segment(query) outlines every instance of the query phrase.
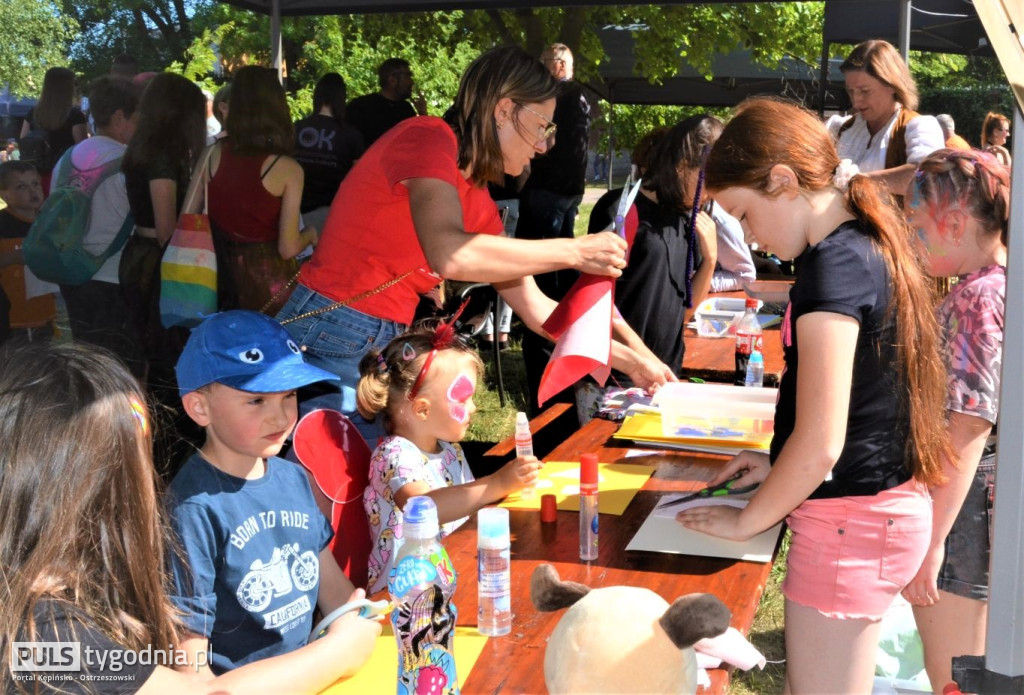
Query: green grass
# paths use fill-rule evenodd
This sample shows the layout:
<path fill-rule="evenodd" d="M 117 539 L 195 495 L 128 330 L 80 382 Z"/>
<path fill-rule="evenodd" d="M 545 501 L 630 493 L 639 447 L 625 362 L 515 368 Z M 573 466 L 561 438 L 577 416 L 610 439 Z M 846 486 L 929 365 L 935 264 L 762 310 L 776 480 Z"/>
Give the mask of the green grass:
<path fill-rule="evenodd" d="M 501 408 L 497 385 L 495 364 L 490 352 L 486 349 L 480 351 L 485 363 L 484 387 L 477 389 L 474 399 L 478 409 L 472 420 L 466 439 L 470 441 L 497 442 L 513 434 L 516 412 L 527 410 L 528 395 L 520 341 L 522 324 L 517 321 L 513 324 L 509 348 L 501 353 L 502 372 L 507 399 L 505 407 Z"/>
<path fill-rule="evenodd" d="M 513 433 L 516 411 L 526 408 L 527 398 L 520 342 L 522 323 L 514 321 L 510 348 L 502 353 L 501 360 L 505 386 L 508 397 L 504 409 L 500 405 L 496 385 L 493 359 L 487 354 L 483 355 L 486 367 L 484 382 L 477 391 L 475 399 L 478 409 L 471 425 L 467 439 L 473 441 L 498 442 Z M 781 661 L 785 660 L 784 627 L 784 599 L 779 588 L 784 577 L 785 559 L 790 539 L 787 534 L 772 570 L 748 638 L 765 656 L 768 661 Z M 780 695 L 783 691 L 785 663 L 767 664 L 764 670 L 754 669 L 750 672 L 734 671 L 730 689 L 731 695 Z M 576 228 L 579 234 L 579 217 Z"/>

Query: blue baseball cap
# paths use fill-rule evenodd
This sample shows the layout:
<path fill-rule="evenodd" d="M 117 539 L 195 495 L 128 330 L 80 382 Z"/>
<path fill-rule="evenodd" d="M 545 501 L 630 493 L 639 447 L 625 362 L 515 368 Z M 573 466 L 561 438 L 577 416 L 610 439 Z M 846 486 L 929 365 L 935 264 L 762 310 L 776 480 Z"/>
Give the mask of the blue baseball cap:
<path fill-rule="evenodd" d="M 251 393 L 271 393 L 288 391 L 320 381 L 339 381 L 336 375 L 306 363 L 298 346 L 284 328 L 275 320 L 263 314 L 245 310 L 233 310 L 213 314 L 205 318 L 192 332 L 176 365 L 176 372 L 180 396 L 212 383 L 217 383 Z"/>

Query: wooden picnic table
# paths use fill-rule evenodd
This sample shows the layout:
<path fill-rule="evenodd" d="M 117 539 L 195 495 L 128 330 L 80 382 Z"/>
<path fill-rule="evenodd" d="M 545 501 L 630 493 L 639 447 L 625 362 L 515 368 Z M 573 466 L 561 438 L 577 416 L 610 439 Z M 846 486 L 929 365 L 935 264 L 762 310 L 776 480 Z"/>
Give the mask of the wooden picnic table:
<path fill-rule="evenodd" d="M 543 562 L 554 564 L 563 579 L 577 581 L 595 588 L 622 584 L 649 588 L 670 602 L 682 595 L 697 592 L 714 593 L 732 612 L 731 626 L 748 635 L 772 564 L 649 552 L 625 551 L 625 547 L 665 492 L 694 491 L 704 486 L 726 457 L 680 452 L 653 452 L 649 456 L 626 458 L 627 450 L 611 438 L 618 424 L 604 420 L 592 420 L 544 457 L 549 461 L 577 461 L 582 453 L 596 452 L 601 462 L 634 462 L 654 465 L 657 469 L 620 517 L 601 513 L 599 559 L 589 564 L 578 559 L 578 513 L 559 510 L 556 523 L 541 524 L 539 512 L 512 510 L 510 516 L 512 539 L 511 554 L 513 627 L 510 636 L 490 638 L 470 674 L 460 674 L 463 694 L 472 695 L 479 693 L 498 694 L 545 693 L 543 665 L 547 640 L 564 611 L 543 614 L 534 609 L 529 598 L 529 582 L 534 569 Z M 460 576 L 456 599 L 460 625 L 476 626 L 477 609 L 476 530 L 472 520 L 446 539 L 445 546 Z M 730 673 L 722 668 L 710 670 L 711 688 L 700 693 L 727 693 Z M 502 442 L 487 453 L 497 456 L 512 449 L 511 442 Z M 566 405 L 551 408 L 548 417 Z"/>
<path fill-rule="evenodd" d="M 685 350 L 682 375 L 687 378 L 694 377 L 713 382 L 733 383 L 735 372 L 735 339 L 731 336 L 719 338 L 699 336 L 696 330 L 688 327 L 684 329 Z M 784 366 L 784 360 L 781 336 L 780 323 L 763 330 L 762 339 L 765 368 L 764 386 L 777 386 Z M 742 291 L 725 293 L 717 296 L 742 298 L 746 296 Z"/>

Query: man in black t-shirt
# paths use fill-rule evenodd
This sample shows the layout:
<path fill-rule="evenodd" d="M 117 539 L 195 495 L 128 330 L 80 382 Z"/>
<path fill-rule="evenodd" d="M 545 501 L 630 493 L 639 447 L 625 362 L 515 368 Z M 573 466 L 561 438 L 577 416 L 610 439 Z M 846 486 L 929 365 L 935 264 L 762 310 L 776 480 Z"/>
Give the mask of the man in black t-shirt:
<path fill-rule="evenodd" d="M 416 100 L 416 109 L 409 101 L 412 95 L 415 82 L 408 62 L 399 58 L 391 58 L 383 62 L 378 69 L 380 92 L 356 98 L 347 107 L 346 120 L 362 134 L 365 146 L 369 148 L 380 136 L 405 119 L 420 115 L 426 115 L 426 103 L 421 94 Z"/>

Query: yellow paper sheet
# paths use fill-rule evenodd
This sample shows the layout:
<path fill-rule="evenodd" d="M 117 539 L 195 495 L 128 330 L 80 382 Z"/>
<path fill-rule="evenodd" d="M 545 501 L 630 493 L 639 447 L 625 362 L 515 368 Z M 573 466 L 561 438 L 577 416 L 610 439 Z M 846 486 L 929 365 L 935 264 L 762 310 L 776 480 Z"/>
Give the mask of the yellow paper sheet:
<path fill-rule="evenodd" d="M 544 494 L 556 495 L 558 510 L 579 511 L 579 462 L 546 462 L 540 472 L 540 476 L 532 499 L 523 499 L 519 493 L 514 493 L 501 502 L 499 506 L 518 509 L 540 509 L 540 497 Z M 599 512 L 605 514 L 622 515 L 629 503 L 656 469 L 652 465 L 625 463 L 598 463 L 599 483 Z"/>
<path fill-rule="evenodd" d="M 681 436 L 666 436 L 663 432 L 660 413 L 643 412 L 628 416 L 613 437 L 620 439 L 626 439 L 639 442 L 662 443 L 669 443 L 681 445 L 691 444 L 699 446 L 709 446 L 733 448 L 737 450 L 750 449 L 769 450 L 773 433 L 758 434 L 744 429 L 744 421 L 751 429 L 755 420 L 739 418 L 730 420 L 731 428 L 745 432 L 741 435 L 731 436 L 716 436 L 712 435 L 691 437 Z"/>
<path fill-rule="evenodd" d="M 369 662 L 355 675 L 350 678 L 339 681 L 321 693 L 321 695 L 368 695 L 372 693 L 394 693 L 397 686 L 397 646 L 389 620 L 385 618 L 384 629 L 377 642 Z M 478 632 L 475 627 L 456 627 L 454 644 L 456 671 L 460 684 L 465 682 L 479 657 L 488 638 Z"/>

